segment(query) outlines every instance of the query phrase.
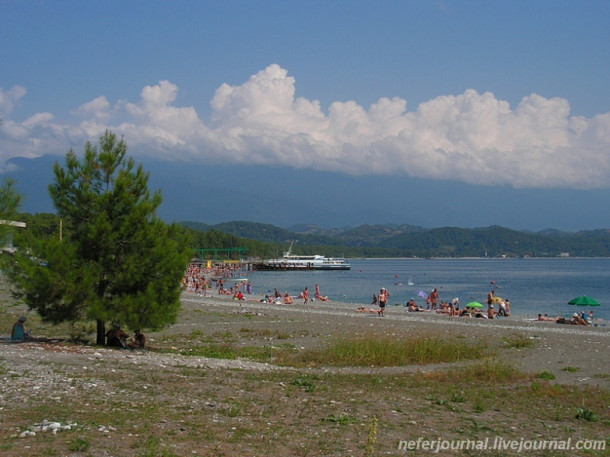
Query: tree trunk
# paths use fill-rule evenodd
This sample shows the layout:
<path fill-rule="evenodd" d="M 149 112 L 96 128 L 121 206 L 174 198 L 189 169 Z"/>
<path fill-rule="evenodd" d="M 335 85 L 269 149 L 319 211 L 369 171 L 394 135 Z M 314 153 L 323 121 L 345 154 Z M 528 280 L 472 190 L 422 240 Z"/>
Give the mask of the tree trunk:
<path fill-rule="evenodd" d="M 96 344 L 100 346 L 104 346 L 105 344 L 105 322 L 101 320 L 97 320 L 97 333 Z"/>

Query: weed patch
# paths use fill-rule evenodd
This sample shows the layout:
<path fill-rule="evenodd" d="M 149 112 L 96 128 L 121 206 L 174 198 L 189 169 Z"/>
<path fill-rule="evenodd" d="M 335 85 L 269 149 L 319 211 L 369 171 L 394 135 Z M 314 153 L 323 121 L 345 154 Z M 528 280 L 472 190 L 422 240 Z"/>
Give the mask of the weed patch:
<path fill-rule="evenodd" d="M 502 338 L 502 340 L 505 348 L 512 349 L 525 349 L 534 347 L 534 341 L 529 337 L 523 335 L 516 334 L 508 336 Z"/>
<path fill-rule="evenodd" d="M 364 337 L 339 339 L 333 342 L 326 349 L 310 350 L 302 353 L 295 357 L 296 361 L 311 365 L 352 366 L 403 366 L 415 364 L 425 364 L 455 362 L 481 358 L 491 353 L 486 345 L 478 344 L 474 345 L 457 339 L 447 340 L 435 337 L 416 337 L 404 340 L 384 336 L 370 335 Z"/>

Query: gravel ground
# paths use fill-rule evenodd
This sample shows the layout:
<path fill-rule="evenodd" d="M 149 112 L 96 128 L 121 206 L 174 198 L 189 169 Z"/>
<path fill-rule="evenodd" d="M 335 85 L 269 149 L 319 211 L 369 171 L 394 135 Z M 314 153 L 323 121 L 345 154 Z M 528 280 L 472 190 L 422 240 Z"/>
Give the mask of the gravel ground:
<path fill-rule="evenodd" d="M 355 312 L 359 303 L 317 302 L 307 305 L 266 305 L 255 300 L 238 302 L 220 296 L 206 297 L 185 293 L 178 323 L 160 332 L 146 334 L 151 350 L 131 351 L 70 344 L 43 327 L 37 328 L 35 315 L 28 319 L 38 337 L 48 336 L 44 342 L 0 343 L 0 444 L 2 455 L 166 456 L 198 455 L 205 456 L 277 455 L 346 456 L 365 455 L 365 444 L 370 438 L 373 417 L 380 422 L 375 455 L 405 455 L 396 451 L 399 439 L 421 436 L 461 438 L 500 435 L 514 438 L 539 436 L 607 438 L 607 425 L 574 420 L 574 407 L 552 406 L 556 419 L 537 418 L 544 409 L 529 412 L 512 406 L 508 397 L 484 401 L 496 402 L 482 411 L 467 398 L 462 404 L 438 397 L 434 385 L 420 393 L 401 389 L 401 374 L 431 374 L 476 362 L 399 367 L 321 367 L 298 369 L 240 359 L 234 360 L 188 356 L 163 352 L 207 341 L 227 341 L 236 346 L 279 346 L 287 344 L 300 350 L 322 347 L 338 336 L 385 335 L 400 338 L 416 335 L 434 335 L 443 338 L 456 337 L 495 346 L 497 357 L 529 373 L 550 372 L 557 378 L 550 383 L 575 389 L 610 388 L 610 333 L 608 327 L 579 327 L 515 318 L 494 320 L 454 318 L 426 313 L 407 313 L 403 307 L 388 307 L 386 317 Z M 515 337 L 533 341 L 532 348 L 506 349 L 503 342 Z M 2 328 L 6 329 L 24 309 L 18 306 L 4 310 Z M 607 424 L 610 405 L 602 404 L 597 411 Z M 294 382 L 315 384 L 315 395 Z M 563 454 L 533 453 L 528 455 L 592 455 L 573 452 Z M 376 383 L 386 375 L 392 380 L 387 386 Z M 521 455 L 489 452 L 485 455 Z M 599 396 L 606 403 L 607 393 Z"/>

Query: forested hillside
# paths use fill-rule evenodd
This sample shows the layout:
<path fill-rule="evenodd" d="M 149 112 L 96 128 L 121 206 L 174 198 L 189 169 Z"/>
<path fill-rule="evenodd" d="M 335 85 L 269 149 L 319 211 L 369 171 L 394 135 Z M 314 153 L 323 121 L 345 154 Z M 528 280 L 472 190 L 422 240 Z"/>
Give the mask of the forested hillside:
<path fill-rule="evenodd" d="M 291 230 L 267 224 L 239 221 L 212 225 L 196 222 L 181 222 L 189 237 L 192 249 L 246 247 L 246 256 L 267 258 L 281 256 L 293 242 L 293 253 L 311 254 L 317 253 L 329 256 L 362 257 L 519 257 L 527 256 L 538 257 L 553 257 L 564 255 L 575 257 L 610 257 L 610 233 L 609 229 L 571 233 L 550 230 L 536 233 L 516 231 L 499 226 L 471 229 L 467 228 L 447 227 L 429 229 L 408 225 L 365 225 L 354 228 L 336 228 L 331 230 L 314 226 L 295 227 Z M 59 236 L 60 225 L 59 220 L 54 214 L 40 213 L 35 215 L 23 214 L 21 218 L 27 225 L 27 229 L 15 235 L 16 245 L 26 246 L 36 237 Z M 72 229 L 64 225 L 61 229 L 65 231 Z"/>

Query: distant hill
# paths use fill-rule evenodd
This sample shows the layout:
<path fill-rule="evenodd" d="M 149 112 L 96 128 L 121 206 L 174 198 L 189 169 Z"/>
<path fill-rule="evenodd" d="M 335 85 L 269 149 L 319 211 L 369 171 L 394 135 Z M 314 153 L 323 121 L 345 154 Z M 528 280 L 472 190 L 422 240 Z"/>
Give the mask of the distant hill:
<path fill-rule="evenodd" d="M 514 257 L 530 256 L 535 257 L 554 257 L 562 255 L 577 257 L 610 257 L 610 230 L 600 230 L 571 233 L 550 230 L 536 233 L 518 231 L 499 226 L 472 229 L 455 227 L 446 227 L 429 229 L 410 225 L 363 225 L 358 227 L 327 229 L 313 225 L 295 226 L 290 229 L 283 229 L 272 225 L 253 222 L 238 221 L 209 225 L 189 221 L 181 223 L 186 227 L 199 231 L 216 230 L 239 237 L 288 247 L 291 241 L 296 240 L 293 251 L 311 253 L 315 251 L 329 255 L 361 256 L 448 257 L 497 257 L 501 256 Z"/>

